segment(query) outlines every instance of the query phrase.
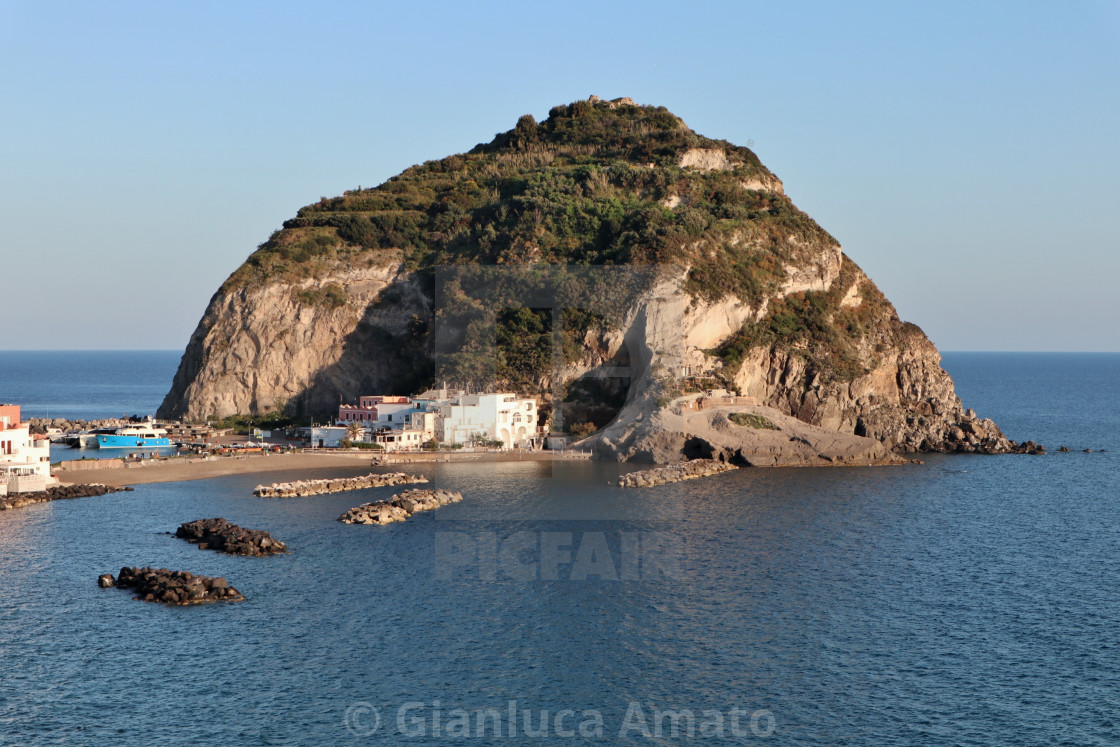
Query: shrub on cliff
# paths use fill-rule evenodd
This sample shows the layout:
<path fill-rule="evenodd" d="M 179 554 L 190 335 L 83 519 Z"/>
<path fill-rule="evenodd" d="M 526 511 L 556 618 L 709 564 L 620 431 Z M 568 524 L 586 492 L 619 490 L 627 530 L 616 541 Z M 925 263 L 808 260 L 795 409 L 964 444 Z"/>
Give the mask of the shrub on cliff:
<path fill-rule="evenodd" d="M 779 430 L 781 429 L 763 416 L 756 413 L 733 412 L 728 415 L 728 419 L 736 425 L 758 429 Z"/>

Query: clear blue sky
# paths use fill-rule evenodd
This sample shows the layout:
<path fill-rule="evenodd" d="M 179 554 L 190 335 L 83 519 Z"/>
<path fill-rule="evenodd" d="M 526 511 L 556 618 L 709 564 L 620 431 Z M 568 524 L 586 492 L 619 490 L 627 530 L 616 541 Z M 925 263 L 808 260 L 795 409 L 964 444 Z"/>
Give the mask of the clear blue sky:
<path fill-rule="evenodd" d="M 5 290 L 0 349 L 182 349 L 218 284 L 299 207 L 347 189 L 378 184 L 411 164 L 466 150 L 510 128 L 524 112 L 543 120 L 551 106 L 595 94 L 666 106 L 700 133 L 753 147 L 798 204 L 834 235 L 899 308 L 945 350 L 1120 350 L 1120 2 L 823 3 L 753 2 L 379 3 L 0 2 L 0 272 Z"/>

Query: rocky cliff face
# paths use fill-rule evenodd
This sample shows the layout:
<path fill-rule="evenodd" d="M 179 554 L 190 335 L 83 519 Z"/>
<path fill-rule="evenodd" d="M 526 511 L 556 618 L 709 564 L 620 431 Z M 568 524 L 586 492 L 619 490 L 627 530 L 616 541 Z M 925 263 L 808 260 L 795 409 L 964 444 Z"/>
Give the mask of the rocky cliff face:
<path fill-rule="evenodd" d="M 635 356 L 633 394 L 615 421 L 585 443 L 606 459 L 659 462 L 688 458 L 720 458 L 746 464 L 854 464 L 886 462 L 880 446 L 898 453 L 925 452 L 997 453 L 1036 452 L 1034 443 L 1022 445 L 1006 438 L 994 422 L 964 408 L 934 346 L 917 326 L 901 322 L 873 285 L 844 255 L 820 252 L 817 267 L 803 266 L 804 273 L 815 278 L 815 290 L 841 297 L 845 309 L 868 313 L 867 325 L 841 339 L 851 358 L 840 373 L 813 354 L 813 340 L 783 339 L 747 349 L 738 368 L 727 377 L 735 388 L 727 397 L 683 393 L 678 386 L 681 368 L 712 367 L 712 352 L 737 332 L 767 319 L 769 306 L 797 295 L 780 293 L 755 306 L 730 299 L 713 305 L 694 303 L 680 289 L 680 279 L 667 281 L 642 300 L 627 331 L 627 346 Z M 784 417 L 769 417 L 781 425 L 779 434 L 731 428 L 725 423 L 727 409 L 750 413 L 758 409 Z M 791 428 L 784 416 L 815 428 Z M 844 434 L 849 437 L 841 443 L 822 434 Z M 829 314 L 829 323 L 843 323 Z"/>
<path fill-rule="evenodd" d="M 159 417 L 196 420 L 240 414 L 262 414 L 279 411 L 302 414 L 336 410 L 340 396 L 360 391 L 384 391 L 408 384 L 415 362 L 407 357 L 408 343 L 394 343 L 406 334 L 414 317 L 431 316 L 430 302 L 397 260 L 384 263 L 356 269 L 339 262 L 314 278 L 296 282 L 278 282 L 251 287 L 225 287 L 213 297 L 185 351 L 171 389 L 159 411 Z M 344 298 L 332 301 L 322 289 L 344 288 Z M 391 295 L 393 303 L 380 302 Z"/>
<path fill-rule="evenodd" d="M 817 430 L 785 439 L 798 454 L 819 441 L 833 452 L 884 461 L 882 450 L 1000 452 L 1020 450 L 995 424 L 963 409 L 935 348 L 917 326 L 900 321 L 894 308 L 826 232 L 791 204 L 782 184 L 749 150 L 699 136 L 666 110 L 593 100 L 555 108 L 543 124 L 523 116 L 516 128 L 471 151 L 409 170 L 376 189 L 351 192 L 304 208 L 240 267 L 214 296 L 190 342 L 159 416 L 198 419 L 236 414 L 329 412 L 364 393 L 411 393 L 447 375 L 480 386 L 530 389 L 555 408 L 553 425 L 593 424 L 601 429 L 589 442 L 604 458 L 669 460 L 712 453 L 751 461 L 733 447 L 746 431 L 720 426 L 712 444 L 686 431 L 696 392 L 722 388 Z M 457 284 L 442 295 L 433 289 L 433 268 L 447 265 L 540 268 L 565 267 L 660 268 L 639 293 L 572 316 Z M 449 369 L 438 371 L 432 329 L 444 317 L 467 318 L 488 304 L 499 309 L 488 321 L 463 324 Z M 498 341 L 490 369 L 473 353 L 482 338 Z M 818 434 L 837 434 L 857 439 L 842 447 Z M 559 319 L 572 328 L 560 332 L 547 326 Z M 608 283 L 591 295 L 609 294 Z"/>

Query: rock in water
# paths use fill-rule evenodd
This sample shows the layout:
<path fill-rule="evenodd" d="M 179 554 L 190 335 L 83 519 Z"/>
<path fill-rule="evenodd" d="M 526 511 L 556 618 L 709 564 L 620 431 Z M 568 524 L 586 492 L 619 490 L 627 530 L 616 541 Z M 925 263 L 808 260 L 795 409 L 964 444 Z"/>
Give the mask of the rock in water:
<path fill-rule="evenodd" d="M 245 598 L 223 578 L 199 576 L 187 571 L 172 571 L 165 568 L 157 569 L 150 567 L 123 567 L 116 578 L 115 586 L 134 589 L 136 599 L 178 605 L 190 605 L 224 601 L 241 601 Z M 102 584 L 103 588 L 114 584 Z"/>
<path fill-rule="evenodd" d="M 74 484 L 54 486 L 41 491 L 8 494 L 0 496 L 0 510 L 21 507 L 49 501 L 98 496 L 124 491 L 131 491 L 132 487 L 112 487 L 101 484 Z"/>
<path fill-rule="evenodd" d="M 646 470 L 632 472 L 622 476 L 619 481 L 619 487 L 648 487 L 708 476 L 735 469 L 736 467 L 721 461 L 708 459 L 695 459 L 687 462 Z"/>
<path fill-rule="evenodd" d="M 385 524 L 403 521 L 416 512 L 431 510 L 462 500 L 462 494 L 456 491 L 438 490 L 410 490 L 394 496 L 388 501 L 380 501 L 368 503 L 352 508 L 339 517 L 339 521 L 351 524 Z"/>
<path fill-rule="evenodd" d="M 541 382 L 538 395 L 556 398 L 565 422 L 582 427 L 612 423 L 588 443 L 602 459 L 641 460 L 661 451 L 645 442 L 658 434 L 635 427 L 691 388 L 727 388 L 824 431 L 872 439 L 891 450 L 984 453 L 1032 452 L 1005 438 L 995 423 L 964 410 L 935 347 L 918 326 L 900 320 L 894 307 L 826 231 L 794 206 L 780 181 L 749 149 L 698 135 L 665 108 L 591 99 L 553 108 L 543 123 L 526 114 L 513 129 L 467 152 L 411 168 L 379 187 L 355 190 L 306 206 L 264 243 L 219 288 L 190 340 L 159 416 L 167 418 L 258 414 L 278 406 L 301 412 L 326 412 L 369 392 L 412 392 L 440 379 L 472 380 L 481 351 L 451 348 L 441 353 L 438 373 L 430 354 L 436 312 L 450 331 L 468 326 L 480 310 L 496 321 L 500 339 L 525 347 L 551 344 L 548 309 L 509 314 L 510 308 L 578 308 L 587 313 L 569 317 L 561 396 L 551 391 L 553 375 L 549 356 L 497 355 L 496 379 Z M 451 260 L 466 274 L 438 295 L 431 278 Z M 674 460 L 701 455 L 705 446 L 681 438 Z M 867 448 L 833 444 L 845 454 Z"/>
<path fill-rule="evenodd" d="M 350 478 L 332 478 L 281 483 L 275 483 L 269 486 L 259 485 L 255 487 L 253 494 L 260 497 L 280 498 L 285 497 L 299 497 L 402 484 L 423 483 L 429 482 L 425 477 L 400 473 L 372 474 Z"/>
<path fill-rule="evenodd" d="M 273 538 L 266 530 L 250 530 L 230 523 L 223 518 L 213 518 L 184 523 L 176 530 L 176 536 L 197 544 L 200 549 L 211 549 L 233 554 L 249 556 L 260 556 L 288 552 L 285 544 Z"/>

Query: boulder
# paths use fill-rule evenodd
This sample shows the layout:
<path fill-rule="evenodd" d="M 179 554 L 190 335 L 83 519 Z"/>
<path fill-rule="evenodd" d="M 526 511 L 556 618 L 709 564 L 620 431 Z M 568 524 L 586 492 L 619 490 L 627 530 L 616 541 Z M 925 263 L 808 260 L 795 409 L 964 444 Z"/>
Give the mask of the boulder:
<path fill-rule="evenodd" d="M 1045 447 L 1032 441 L 1027 441 L 1022 443 L 1015 445 L 1012 450 L 1013 453 L 1036 455 L 1042 455 L 1046 453 Z"/>

